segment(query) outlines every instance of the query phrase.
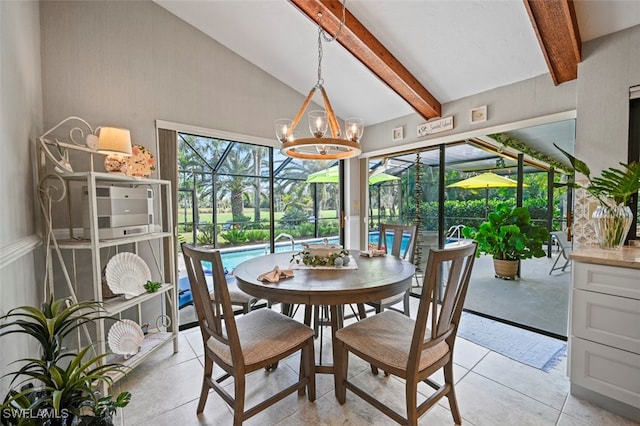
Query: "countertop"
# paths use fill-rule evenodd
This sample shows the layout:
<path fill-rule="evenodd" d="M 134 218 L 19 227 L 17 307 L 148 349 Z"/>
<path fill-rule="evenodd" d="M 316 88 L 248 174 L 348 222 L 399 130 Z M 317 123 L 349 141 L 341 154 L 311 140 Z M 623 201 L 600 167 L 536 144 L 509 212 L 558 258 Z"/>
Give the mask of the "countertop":
<path fill-rule="evenodd" d="M 573 259 L 578 262 L 597 264 L 612 266 L 623 267 L 635 269 L 640 269 L 640 248 L 623 246 L 621 250 L 603 250 L 596 246 L 591 247 L 587 246 L 574 249 L 569 256 Z"/>

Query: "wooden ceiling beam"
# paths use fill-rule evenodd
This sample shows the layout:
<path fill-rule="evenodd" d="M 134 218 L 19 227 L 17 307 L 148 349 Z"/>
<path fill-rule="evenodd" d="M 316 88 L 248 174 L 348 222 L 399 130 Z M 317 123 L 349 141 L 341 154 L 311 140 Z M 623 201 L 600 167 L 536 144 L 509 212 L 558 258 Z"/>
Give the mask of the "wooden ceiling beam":
<path fill-rule="evenodd" d="M 578 64 L 581 60 L 581 43 L 574 6 L 573 0 L 523 0 L 549 69 L 550 73 L 555 85 L 568 81 L 576 79 Z"/>
<path fill-rule="evenodd" d="M 441 104 L 367 29 L 364 25 L 357 20 L 347 9 L 345 15 L 345 24 L 338 37 L 337 41 L 370 70 L 414 108 L 416 112 L 426 119 L 441 117 Z M 342 16 L 342 3 L 337 0 L 288 0 L 293 4 L 303 13 L 323 28 L 330 36 L 334 36 L 339 29 Z"/>

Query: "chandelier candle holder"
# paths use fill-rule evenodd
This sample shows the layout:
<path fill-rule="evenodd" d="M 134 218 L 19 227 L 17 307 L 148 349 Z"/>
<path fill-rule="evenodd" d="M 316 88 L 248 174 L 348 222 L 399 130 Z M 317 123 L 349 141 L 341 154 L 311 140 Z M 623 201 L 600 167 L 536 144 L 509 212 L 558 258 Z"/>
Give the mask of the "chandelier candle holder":
<path fill-rule="evenodd" d="M 364 128 L 364 120 L 357 118 L 350 118 L 345 120 L 345 128 L 346 138 L 352 141 L 359 142 L 359 141 L 363 134 Z"/>
<path fill-rule="evenodd" d="M 294 158 L 316 160 L 345 159 L 357 156 L 361 153 L 360 142 L 363 133 L 364 125 L 363 119 L 354 118 L 345 120 L 346 132 L 343 134 L 326 92 L 321 74 L 321 64 L 323 52 L 322 41 L 330 42 L 336 39 L 344 25 L 345 7 L 343 2 L 343 16 L 338 30 L 335 37 L 329 38 L 319 24 L 318 29 L 318 79 L 316 84 L 310 91 L 294 119 L 279 119 L 275 121 L 275 131 L 277 139 L 282 143 L 281 154 Z M 308 113 L 308 120 L 309 128 L 312 138 L 297 138 L 295 131 L 317 89 L 320 91 L 323 100 L 324 110 L 315 110 Z M 329 129 L 330 135 L 326 135 Z"/>

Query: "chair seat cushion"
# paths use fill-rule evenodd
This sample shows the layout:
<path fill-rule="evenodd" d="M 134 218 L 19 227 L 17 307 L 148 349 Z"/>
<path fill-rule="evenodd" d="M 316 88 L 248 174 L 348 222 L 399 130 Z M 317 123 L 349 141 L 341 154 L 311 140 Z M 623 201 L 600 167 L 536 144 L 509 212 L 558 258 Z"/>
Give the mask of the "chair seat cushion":
<path fill-rule="evenodd" d="M 375 315 L 336 331 L 336 337 L 348 346 L 369 357 L 401 370 L 406 370 L 415 323 L 413 319 L 394 311 L 385 311 L 379 314 Z M 420 361 L 419 370 L 423 370 L 444 356 L 449 352 L 449 345 L 444 341 L 431 348 L 422 352 Z M 430 337 L 430 331 L 427 327 L 426 335 Z"/>
<path fill-rule="evenodd" d="M 258 309 L 235 319 L 245 364 L 249 366 L 261 362 L 295 347 L 313 336 L 313 330 L 305 325 L 277 312 L 267 309 Z M 233 364 L 229 347 L 213 338 L 209 338 L 206 345 L 224 362 L 229 365 Z"/>

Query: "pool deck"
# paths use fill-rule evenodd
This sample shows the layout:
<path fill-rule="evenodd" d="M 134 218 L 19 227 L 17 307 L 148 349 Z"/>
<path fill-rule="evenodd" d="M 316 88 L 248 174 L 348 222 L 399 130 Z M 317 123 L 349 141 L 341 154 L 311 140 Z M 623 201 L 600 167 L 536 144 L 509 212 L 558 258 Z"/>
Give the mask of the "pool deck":
<path fill-rule="evenodd" d="M 541 330 L 557 337 L 567 337 L 569 301 L 571 287 L 571 266 L 567 267 L 565 271 L 555 270 L 551 276 L 549 272 L 559 253 L 555 252 L 551 258 L 528 259 L 521 262 L 521 278 L 513 280 L 507 280 L 495 277 L 493 269 L 493 259 L 489 256 L 482 256 L 475 262 L 464 307 L 465 309 L 505 320 L 509 322 L 522 325 L 529 328 Z"/>

